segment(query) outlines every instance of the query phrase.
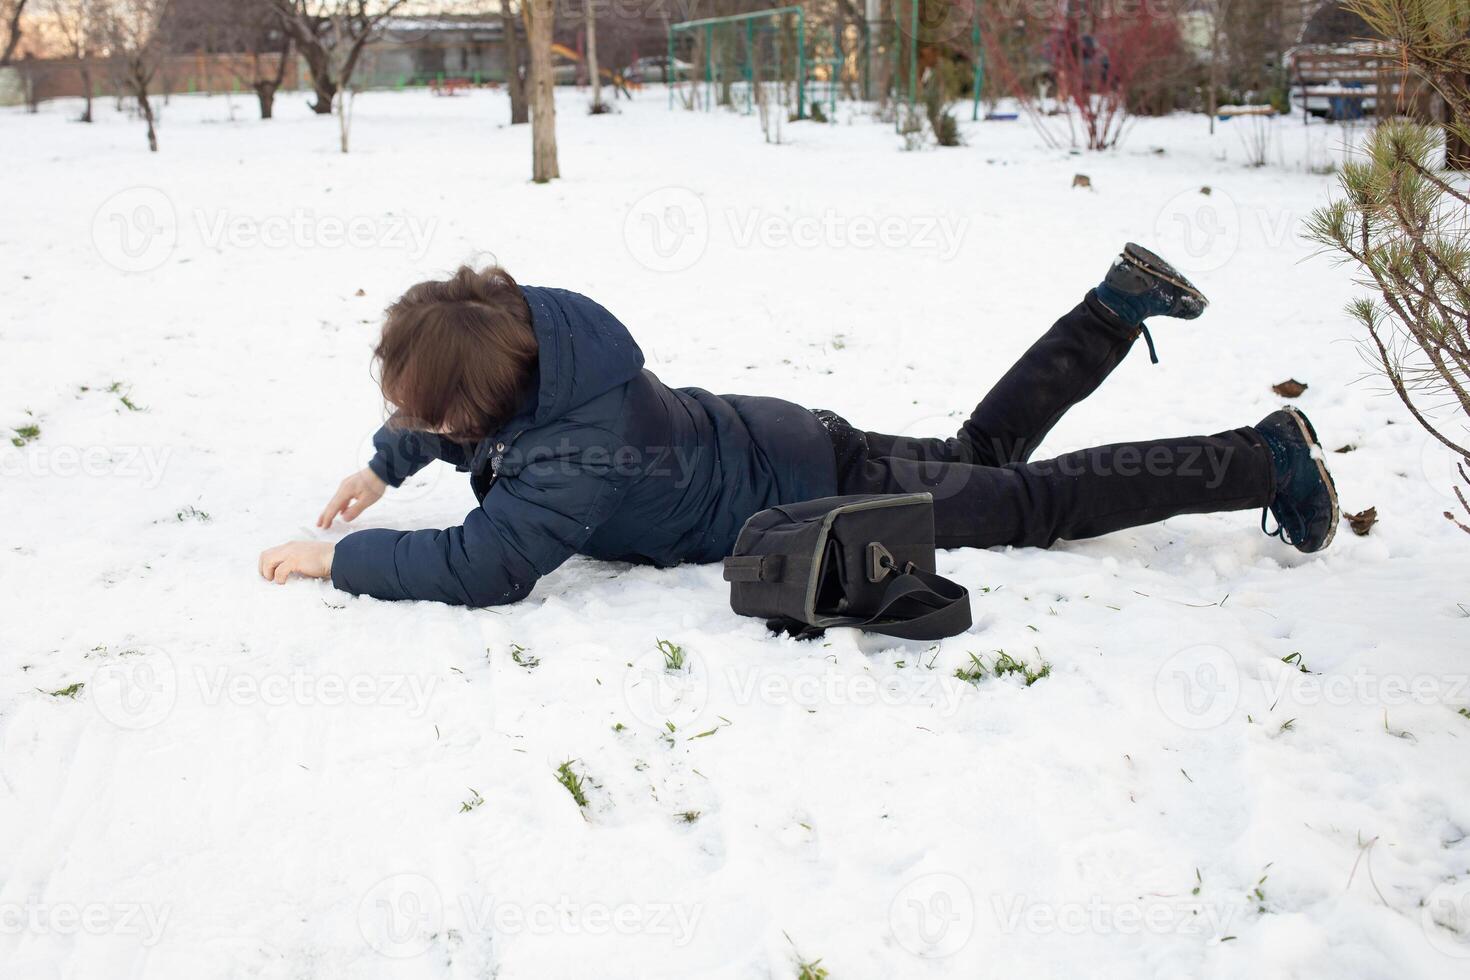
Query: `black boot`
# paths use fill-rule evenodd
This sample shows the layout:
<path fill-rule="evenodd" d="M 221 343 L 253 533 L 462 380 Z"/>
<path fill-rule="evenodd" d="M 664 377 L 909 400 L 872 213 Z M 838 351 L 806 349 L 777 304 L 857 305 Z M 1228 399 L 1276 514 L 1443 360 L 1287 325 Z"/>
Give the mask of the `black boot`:
<path fill-rule="evenodd" d="M 1340 515 L 1335 487 L 1322 459 L 1322 449 L 1312 424 L 1303 413 L 1293 408 L 1285 408 L 1269 415 L 1254 427 L 1271 451 L 1275 480 L 1275 494 L 1268 508 L 1277 521 L 1278 529 L 1271 533 L 1304 552 L 1310 553 L 1325 549 L 1333 539 Z M 1263 512 L 1262 531 L 1266 526 L 1266 518 Z"/>
<path fill-rule="evenodd" d="M 1148 317 L 1163 316 L 1189 320 L 1198 317 L 1209 303 L 1206 297 L 1180 273 L 1158 256 L 1130 241 L 1116 259 L 1096 291 L 1097 299 L 1122 320 L 1133 325 L 1140 325 Z"/>

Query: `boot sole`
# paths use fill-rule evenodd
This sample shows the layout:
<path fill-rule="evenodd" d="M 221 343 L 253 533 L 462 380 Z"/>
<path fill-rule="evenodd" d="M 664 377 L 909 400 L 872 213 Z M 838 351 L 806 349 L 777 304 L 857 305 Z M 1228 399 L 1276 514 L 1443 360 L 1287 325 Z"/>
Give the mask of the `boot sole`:
<path fill-rule="evenodd" d="M 1282 409 L 1289 414 L 1310 446 L 1317 450 L 1312 457 L 1329 496 L 1332 511 L 1330 524 L 1325 538 L 1318 547 L 1313 549 L 1310 553 L 1326 549 L 1332 542 L 1341 519 L 1338 497 L 1334 482 L 1321 457 L 1322 447 L 1314 428 L 1303 412 L 1289 406 Z"/>
<path fill-rule="evenodd" d="M 1147 272 L 1183 290 L 1199 302 L 1202 310 L 1210 303 L 1202 292 L 1160 257 L 1135 243 L 1130 242 L 1125 245 L 1124 254 L 1126 259 Z"/>

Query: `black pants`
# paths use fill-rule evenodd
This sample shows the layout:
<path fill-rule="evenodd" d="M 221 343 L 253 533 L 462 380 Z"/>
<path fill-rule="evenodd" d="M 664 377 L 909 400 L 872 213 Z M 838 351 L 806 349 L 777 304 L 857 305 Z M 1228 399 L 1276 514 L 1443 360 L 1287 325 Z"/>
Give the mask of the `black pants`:
<path fill-rule="evenodd" d="M 1116 444 L 1079 451 L 1042 462 L 1028 461 L 1037 446 L 1068 409 L 1089 395 L 1125 356 L 1140 332 L 1117 319 L 1090 294 L 1034 344 L 982 400 L 954 438 L 917 438 L 858 431 L 832 413 L 817 412 L 833 436 L 840 494 L 930 492 L 934 495 L 937 541 L 940 547 L 1048 546 L 1058 540 L 1086 538 L 1179 515 L 1258 508 L 1270 503 L 1275 489 L 1270 453 L 1253 428 L 1245 427 L 1213 435 Z"/>

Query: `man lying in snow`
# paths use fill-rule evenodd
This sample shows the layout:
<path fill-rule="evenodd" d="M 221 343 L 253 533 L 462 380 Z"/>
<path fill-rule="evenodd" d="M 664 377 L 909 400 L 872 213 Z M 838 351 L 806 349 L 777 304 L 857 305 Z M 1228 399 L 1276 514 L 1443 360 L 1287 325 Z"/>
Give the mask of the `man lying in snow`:
<path fill-rule="evenodd" d="M 374 440 L 376 454 L 365 469 L 345 479 L 318 520 L 324 529 L 339 515 L 349 521 L 436 457 L 466 472 L 480 504 L 457 528 L 418 531 L 362 530 L 332 543 L 298 540 L 265 551 L 258 562 L 261 575 L 281 584 L 293 573 L 331 580 L 339 589 L 386 599 L 418 599 L 477 606 L 516 602 L 571 555 L 662 565 L 716 561 L 729 554 L 744 520 L 766 507 L 838 494 L 932 491 L 939 547 L 1045 546 L 1192 513 L 1269 508 L 1283 540 L 1308 553 L 1328 546 L 1339 519 L 1336 495 L 1314 431 L 1302 412 L 1285 408 L 1250 426 L 1211 435 L 1097 447 L 1035 464 L 1028 457 L 1065 412 L 1095 389 L 1132 347 L 1147 317 L 1197 318 L 1207 304 L 1203 295 L 1158 256 L 1129 243 L 1100 284 L 1023 355 L 951 438 L 914 439 L 857 430 L 840 417 L 774 398 L 713 394 L 697 388 L 670 389 L 643 367 L 643 355 L 623 324 L 596 302 L 566 290 L 519 286 L 503 269 L 461 269 L 449 280 L 417 284 L 389 309 L 376 355 L 383 394 L 398 410 Z"/>

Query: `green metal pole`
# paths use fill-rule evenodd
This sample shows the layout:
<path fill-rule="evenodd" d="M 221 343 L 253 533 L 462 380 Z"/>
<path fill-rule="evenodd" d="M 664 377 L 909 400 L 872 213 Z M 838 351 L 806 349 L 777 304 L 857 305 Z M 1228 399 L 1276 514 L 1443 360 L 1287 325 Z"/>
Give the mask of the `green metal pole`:
<path fill-rule="evenodd" d="M 835 110 L 838 80 L 838 76 L 842 65 L 841 48 L 837 25 L 833 25 L 832 32 L 832 43 L 833 53 L 829 81 L 829 121 L 835 122 L 836 116 Z"/>
<path fill-rule="evenodd" d="M 753 42 L 754 30 L 754 20 L 748 18 L 745 22 L 746 32 L 746 44 L 745 73 L 748 81 L 747 98 L 747 114 L 752 113 L 754 100 L 753 93 L 756 82 L 754 78 Z"/>
<path fill-rule="evenodd" d="M 974 56 L 973 100 L 972 105 L 972 121 L 979 121 L 978 111 L 983 82 L 984 72 L 983 53 L 981 45 L 981 27 L 979 17 L 979 11 L 977 6 L 976 17 L 972 37 Z"/>
<path fill-rule="evenodd" d="M 666 80 L 666 87 L 668 91 L 668 102 L 670 111 L 674 108 L 674 83 L 676 75 L 674 56 L 674 28 L 671 27 L 668 34 L 667 47 L 667 61 L 665 66 Z"/>
<path fill-rule="evenodd" d="M 806 118 L 805 105 L 805 73 L 806 69 L 805 54 L 805 27 L 804 8 L 797 8 L 797 15 L 797 116 L 798 120 Z"/>
<path fill-rule="evenodd" d="M 704 45 L 705 51 L 705 104 L 706 111 L 710 111 L 710 90 L 712 63 L 711 59 L 712 53 L 712 25 L 705 25 L 705 41 Z"/>
<path fill-rule="evenodd" d="M 919 0 L 910 0 L 911 8 L 911 25 L 909 49 L 909 103 L 911 111 L 914 103 L 917 90 L 917 49 Z"/>

